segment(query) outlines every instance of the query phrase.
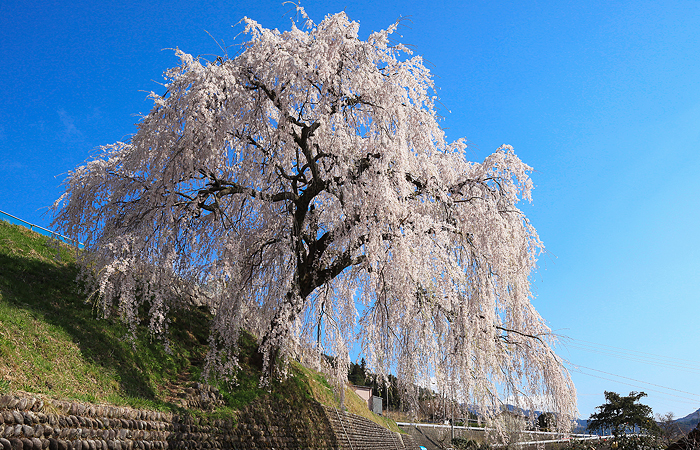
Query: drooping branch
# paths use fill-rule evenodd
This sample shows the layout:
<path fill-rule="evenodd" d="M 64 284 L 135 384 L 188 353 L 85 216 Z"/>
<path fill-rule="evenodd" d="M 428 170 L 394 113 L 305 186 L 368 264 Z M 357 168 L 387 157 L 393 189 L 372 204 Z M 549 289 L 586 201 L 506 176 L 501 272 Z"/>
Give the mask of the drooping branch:
<path fill-rule="evenodd" d="M 502 147 L 480 164 L 465 160 L 463 140 L 448 144 L 435 116 L 432 77 L 420 58 L 400 57 L 402 47 L 388 47 L 393 27 L 359 40 L 356 27 L 342 12 L 304 30 L 276 33 L 246 19 L 246 31 L 253 36 L 237 57 L 207 64 L 178 50 L 181 66 L 169 72 L 168 95 L 154 97 L 156 105 L 130 142 L 107 147 L 103 156 L 70 174 L 56 223 L 68 235 L 87 232 L 91 245 L 82 262 L 106 309 L 118 306 L 126 318 L 138 316 L 140 296 L 146 294 L 158 312 L 180 295 L 195 296 L 197 285 L 206 284 L 217 304 L 208 369 L 225 375 L 235 375 L 237 334 L 242 326 L 258 335 L 268 368 L 306 339 L 338 357 L 347 359 L 347 350 L 358 334 L 371 366 L 379 371 L 394 370 L 406 386 L 436 376 L 453 392 L 474 403 L 493 404 L 502 387 L 532 396 L 557 397 L 558 414 L 568 415 L 575 407 L 571 380 L 550 352 L 534 352 L 532 347 L 548 347 L 550 331 L 531 306 L 529 276 L 543 247 L 534 229 L 515 205 L 530 192 L 529 168 L 517 158 L 510 147 Z M 323 316 L 335 321 L 323 337 L 315 327 L 312 333 L 298 319 L 314 314 L 315 298 L 323 302 Z M 509 374 L 503 370 L 510 367 L 527 367 L 527 376 Z M 504 339 L 533 345 L 504 345 Z M 356 319 L 356 303 L 366 305 Z M 178 290 L 167 282 L 177 278 Z M 134 279 L 145 280 L 137 289 Z"/>

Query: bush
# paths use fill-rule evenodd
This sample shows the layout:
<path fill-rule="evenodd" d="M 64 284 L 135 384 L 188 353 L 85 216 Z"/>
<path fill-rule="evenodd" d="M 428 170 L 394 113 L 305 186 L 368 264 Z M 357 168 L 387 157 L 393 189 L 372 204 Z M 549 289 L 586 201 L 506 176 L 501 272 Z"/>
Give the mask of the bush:
<path fill-rule="evenodd" d="M 483 446 L 474 440 L 460 437 L 455 437 L 457 438 L 453 438 L 451 442 L 454 449 L 461 450 L 485 450 L 489 448 L 489 446 L 485 444 Z"/>
<path fill-rule="evenodd" d="M 611 438 L 600 442 L 584 441 L 573 441 L 565 447 L 568 450 L 658 450 L 665 448 L 657 437 L 653 435 L 625 435 L 617 438 L 609 437 Z"/>

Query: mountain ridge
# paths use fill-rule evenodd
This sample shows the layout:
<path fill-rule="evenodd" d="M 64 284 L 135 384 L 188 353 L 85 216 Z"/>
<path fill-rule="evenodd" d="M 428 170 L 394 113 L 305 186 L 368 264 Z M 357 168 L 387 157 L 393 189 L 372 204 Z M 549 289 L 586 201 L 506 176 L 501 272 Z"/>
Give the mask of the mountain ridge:
<path fill-rule="evenodd" d="M 679 427 L 685 434 L 697 426 L 700 421 L 700 408 L 694 412 L 687 415 L 681 418 L 674 420 L 674 423 L 679 426 Z"/>

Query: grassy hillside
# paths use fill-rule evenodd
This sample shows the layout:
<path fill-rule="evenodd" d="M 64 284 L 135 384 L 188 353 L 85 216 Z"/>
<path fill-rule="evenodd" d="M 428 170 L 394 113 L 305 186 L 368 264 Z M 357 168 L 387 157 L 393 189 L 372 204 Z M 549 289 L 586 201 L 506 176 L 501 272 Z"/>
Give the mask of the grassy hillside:
<path fill-rule="evenodd" d="M 23 228 L 0 220 L 0 392 L 21 391 L 44 394 L 51 397 L 163 410 L 178 410 L 176 393 L 200 379 L 210 317 L 198 309 L 174 313 L 171 326 L 171 352 L 167 353 L 162 343 L 148 335 L 146 329 L 139 329 L 135 340 L 127 339 L 128 329 L 118 321 L 102 318 L 76 285 L 75 249 Z M 236 387 L 219 386 L 226 404 L 218 413 L 239 409 L 266 395 L 282 396 L 299 405 L 312 397 L 325 404 L 337 406 L 338 400 L 326 380 L 319 374 L 294 362 L 290 377 L 282 383 L 273 383 L 269 392 L 258 388 L 261 362 L 253 336 L 245 335 L 241 341 L 241 370 Z M 395 431 L 399 429 L 394 423 L 371 413 L 354 393 L 346 391 L 346 404 L 349 411 L 366 417 Z"/>
<path fill-rule="evenodd" d="M 167 353 L 162 343 L 153 340 L 141 329 L 135 341 L 126 340 L 127 328 L 114 320 L 104 320 L 80 292 L 74 280 L 77 274 L 74 249 L 64 245 L 59 246 L 48 238 L 23 228 L 0 221 L 0 332 L 0 389 L 29 391 L 57 397 L 141 407 L 167 408 L 165 386 L 181 381 L 182 374 L 194 373 L 193 366 L 203 357 L 205 350 L 201 336 L 206 317 L 188 314 L 177 318 L 172 339 L 173 353 Z"/>

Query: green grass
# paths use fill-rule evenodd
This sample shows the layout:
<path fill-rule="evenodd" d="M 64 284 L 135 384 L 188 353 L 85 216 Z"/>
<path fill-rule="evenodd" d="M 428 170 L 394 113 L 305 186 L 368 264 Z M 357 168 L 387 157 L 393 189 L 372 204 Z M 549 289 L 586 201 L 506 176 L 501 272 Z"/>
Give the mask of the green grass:
<path fill-rule="evenodd" d="M 23 228 L 0 220 L 0 392 L 24 391 L 64 399 L 172 411 L 181 409 L 170 401 L 175 390 L 201 380 L 202 366 L 207 349 L 210 316 L 202 310 L 175 311 L 171 318 L 170 353 L 142 327 L 137 328 L 136 339 L 129 339 L 129 329 L 117 320 L 104 319 L 82 293 L 75 281 L 78 272 L 75 249 Z M 221 417 L 230 416 L 259 399 L 270 396 L 287 401 L 295 408 L 303 408 L 313 399 L 330 406 L 339 406 L 338 396 L 322 375 L 295 362 L 290 362 L 289 375 L 285 380 L 272 382 L 268 390 L 259 387 L 263 359 L 257 352 L 256 338 L 243 332 L 239 342 L 241 368 L 235 385 L 209 380 L 220 389 L 227 405 L 207 414 Z M 362 415 L 394 431 L 398 430 L 394 422 L 369 412 L 360 398 L 347 389 L 345 403 L 349 412 Z"/>
<path fill-rule="evenodd" d="M 317 401 L 327 406 L 331 406 L 338 407 L 340 401 L 337 393 L 331 386 L 323 375 L 311 369 L 305 367 L 297 363 L 293 363 L 294 371 L 300 374 L 308 387 L 311 396 Z M 350 387 L 346 387 L 345 392 L 344 407 L 349 412 L 366 418 L 389 430 L 397 432 L 403 433 L 394 420 L 385 416 L 378 415 L 368 409 L 367 405 Z"/>
<path fill-rule="evenodd" d="M 64 245 L 57 246 L 54 241 L 21 227 L 0 221 L 0 389 L 7 391 L 19 390 L 57 397 L 151 408 L 171 408 L 164 400 L 164 385 L 177 380 L 178 374 L 189 371 L 193 361 L 201 360 L 206 350 L 194 334 L 206 319 L 188 314 L 186 320 L 176 318 L 171 339 L 173 352 L 168 354 L 160 341 L 152 339 L 145 330 L 139 329 L 135 340 L 127 339 L 128 329 L 117 321 L 103 319 L 84 298 L 75 282 L 78 269 L 75 263 L 75 249 Z"/>

